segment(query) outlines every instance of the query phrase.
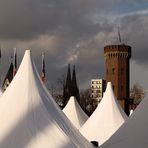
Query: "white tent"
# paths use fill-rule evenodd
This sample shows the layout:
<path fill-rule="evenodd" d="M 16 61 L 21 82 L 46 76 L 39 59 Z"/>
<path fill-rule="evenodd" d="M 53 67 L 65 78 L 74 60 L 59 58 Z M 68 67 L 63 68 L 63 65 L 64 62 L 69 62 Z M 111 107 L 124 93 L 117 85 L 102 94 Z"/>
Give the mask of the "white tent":
<path fill-rule="evenodd" d="M 118 128 L 123 124 L 127 117 L 126 115 L 118 103 L 117 99 L 115 97 L 112 89 L 111 82 L 108 82 L 107 87 L 101 102 L 100 103 L 94 112 L 90 117 L 80 129 L 80 132 L 90 141 L 98 141 L 100 145 L 110 138 Z"/>
<path fill-rule="evenodd" d="M 1 87 L 0 90 L 0 98 L 3 93 Z"/>
<path fill-rule="evenodd" d="M 25 53 L 24 57 L 18 71 L 13 80 L 7 89 L 2 96 L 0 102 L 0 148 L 60 148 L 80 148 L 84 147 L 87 148 L 91 148 L 92 146 L 72 125 L 62 111 L 58 107 L 45 87 L 41 81 L 34 65 L 31 59 L 30 52 L 28 49 Z"/>
<path fill-rule="evenodd" d="M 131 116 L 133 113 L 133 109 L 131 109 L 130 112 L 129 116 Z"/>
<path fill-rule="evenodd" d="M 73 96 L 71 96 L 67 104 L 64 108 L 63 111 L 71 122 L 72 122 L 74 126 L 78 129 L 85 123 L 88 118 L 88 117 L 82 109 L 78 103 L 75 97 Z"/>
<path fill-rule="evenodd" d="M 101 146 L 104 148 L 148 148 L 148 112 L 148 98 L 144 98 L 143 100 L 138 107 L 137 107 L 129 118 L 121 127 L 104 145 Z"/>

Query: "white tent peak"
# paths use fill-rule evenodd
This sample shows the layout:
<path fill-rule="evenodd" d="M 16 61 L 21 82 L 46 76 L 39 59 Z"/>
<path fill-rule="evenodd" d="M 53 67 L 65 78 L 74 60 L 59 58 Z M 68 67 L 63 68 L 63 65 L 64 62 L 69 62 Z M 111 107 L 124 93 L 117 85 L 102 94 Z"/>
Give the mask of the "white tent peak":
<path fill-rule="evenodd" d="M 130 112 L 129 116 L 131 116 L 133 113 L 133 109 L 131 109 Z"/>
<path fill-rule="evenodd" d="M 90 117 L 80 129 L 80 132 L 90 141 L 98 141 L 100 145 L 110 138 L 114 133 L 115 131 L 119 129 L 119 127 L 123 124 L 127 117 L 123 110 L 122 109 L 114 95 L 112 87 L 111 82 L 107 82 L 107 87 L 101 102 L 100 103 L 94 112 Z"/>
<path fill-rule="evenodd" d="M 1 119 L 0 128 L 1 129 L 0 136 L 0 148 L 49 148 L 49 147 L 54 148 L 82 148 L 80 147 L 92 148 L 92 145 L 75 129 L 69 121 L 64 114 L 59 108 L 55 102 L 42 82 L 34 64 L 31 58 L 30 50 L 26 50 L 25 54 L 22 61 L 17 73 L 11 83 L 7 89 L 3 94 L 0 100 L 0 115 Z"/>
<path fill-rule="evenodd" d="M 68 118 L 77 129 L 78 129 L 85 123 L 88 118 L 88 117 L 82 109 L 74 96 L 71 96 L 66 106 L 64 107 L 63 111 L 66 115 Z"/>
<path fill-rule="evenodd" d="M 142 101 L 137 107 L 132 114 L 128 119 L 121 127 L 107 142 L 102 145 L 102 148 L 147 148 L 148 146 L 148 139 L 147 141 L 148 133 L 148 99 L 146 96 Z"/>

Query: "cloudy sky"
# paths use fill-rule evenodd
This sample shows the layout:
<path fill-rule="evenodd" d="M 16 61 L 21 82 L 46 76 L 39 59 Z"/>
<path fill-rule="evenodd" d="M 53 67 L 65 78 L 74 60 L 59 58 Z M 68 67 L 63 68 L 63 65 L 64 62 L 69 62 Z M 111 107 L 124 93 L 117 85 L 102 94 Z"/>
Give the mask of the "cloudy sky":
<path fill-rule="evenodd" d="M 47 85 L 49 86 L 56 83 L 57 79 L 63 75 L 67 70 L 67 64 L 76 65 L 77 77 L 80 88 L 84 88 L 89 87 L 91 78 L 104 78 L 105 64 L 103 53 L 103 47 L 108 44 L 118 44 L 118 26 L 120 26 L 122 42 L 131 46 L 132 46 L 131 71 L 130 77 L 131 81 L 131 86 L 137 82 L 146 89 L 148 89 L 148 21 L 148 4 L 147 0 L 10 0 L 0 0 L 0 45 L 2 49 L 2 55 L 0 71 L 2 81 L 10 63 L 14 48 L 17 48 L 18 56 L 18 63 L 19 65 L 26 48 L 31 50 L 36 64 L 39 71 L 41 71 L 41 54 L 44 50 L 46 61 L 46 75 Z"/>

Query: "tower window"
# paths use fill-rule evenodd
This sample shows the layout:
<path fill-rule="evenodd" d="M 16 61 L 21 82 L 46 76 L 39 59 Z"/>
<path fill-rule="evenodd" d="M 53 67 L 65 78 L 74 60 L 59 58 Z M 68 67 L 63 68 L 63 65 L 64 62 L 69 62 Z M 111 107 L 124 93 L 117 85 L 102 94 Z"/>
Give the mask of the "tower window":
<path fill-rule="evenodd" d="M 115 74 L 115 68 L 112 68 L 112 74 Z"/>
<path fill-rule="evenodd" d="M 115 87 L 113 84 L 113 87 L 112 85 L 114 91 Z"/>
<path fill-rule="evenodd" d="M 124 69 L 122 67 L 121 69 L 121 74 L 125 73 L 124 72 Z"/>

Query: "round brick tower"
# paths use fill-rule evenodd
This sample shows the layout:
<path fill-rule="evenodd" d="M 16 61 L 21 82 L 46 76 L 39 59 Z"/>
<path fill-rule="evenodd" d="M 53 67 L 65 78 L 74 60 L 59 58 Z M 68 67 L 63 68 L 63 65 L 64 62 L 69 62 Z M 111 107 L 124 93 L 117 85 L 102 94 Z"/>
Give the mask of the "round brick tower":
<path fill-rule="evenodd" d="M 129 71 L 130 65 L 131 51 L 131 47 L 127 45 L 122 44 L 120 45 L 109 45 L 104 47 L 104 54 L 106 62 L 106 81 L 109 82 L 109 80 L 112 84 L 112 88 L 113 86 L 114 93 L 120 104 L 128 115 L 129 113 L 129 98 L 130 80 L 129 76 L 130 74 L 130 69 Z"/>

